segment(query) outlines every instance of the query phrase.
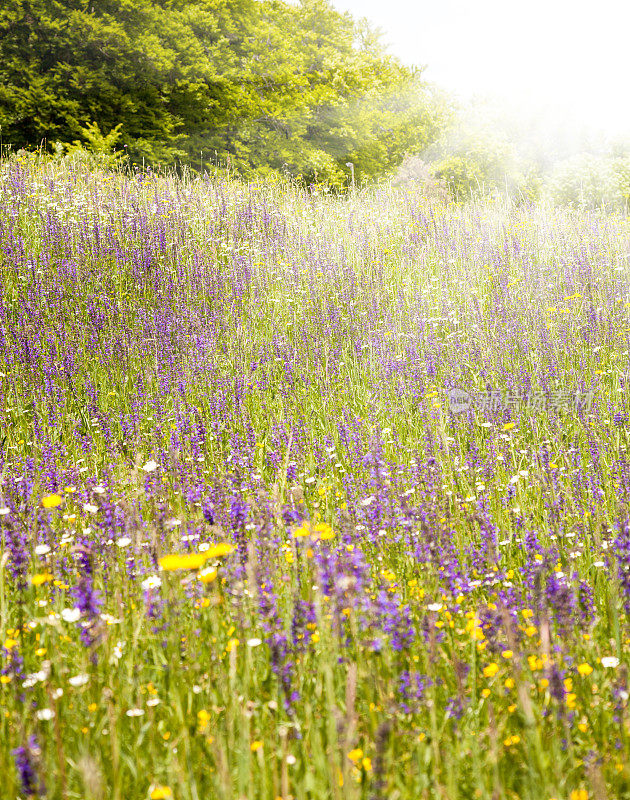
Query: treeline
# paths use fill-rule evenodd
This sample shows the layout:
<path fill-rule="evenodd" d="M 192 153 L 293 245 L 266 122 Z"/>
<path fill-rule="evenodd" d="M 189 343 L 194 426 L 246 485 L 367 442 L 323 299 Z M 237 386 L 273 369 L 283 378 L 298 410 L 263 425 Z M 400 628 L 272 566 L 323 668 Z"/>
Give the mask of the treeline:
<path fill-rule="evenodd" d="M 457 108 L 449 125 L 445 126 L 440 136 L 420 154 L 406 157 L 397 171 L 394 181 L 399 185 L 418 188 L 426 194 L 464 201 L 484 195 L 507 195 L 517 202 L 542 202 L 578 208 L 627 212 L 630 208 L 630 136 L 619 133 L 606 135 L 595 128 L 597 120 L 593 118 L 593 125 L 576 126 L 560 116 L 554 121 L 534 109 L 520 109 L 488 99 L 479 98 Z"/>
<path fill-rule="evenodd" d="M 202 168 L 205 163 L 226 164 L 245 177 L 283 173 L 301 181 L 347 186 L 352 161 L 357 182 L 390 172 L 400 164 L 404 153 L 420 152 L 438 138 L 450 113 L 445 102 L 434 97 L 422 83 L 420 72 L 408 69 L 383 49 L 378 36 L 369 26 L 335 10 L 326 0 L 301 0 L 297 5 L 283 0 L 13 0 L 0 8 L 0 118 L 2 144 L 12 149 L 42 147 L 52 150 L 79 144 L 115 146 L 132 162 Z"/>

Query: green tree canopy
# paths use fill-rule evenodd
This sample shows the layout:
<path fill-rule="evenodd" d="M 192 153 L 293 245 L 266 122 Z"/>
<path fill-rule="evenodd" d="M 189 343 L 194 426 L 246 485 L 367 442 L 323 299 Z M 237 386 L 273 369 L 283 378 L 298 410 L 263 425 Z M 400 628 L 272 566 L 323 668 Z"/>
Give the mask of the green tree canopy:
<path fill-rule="evenodd" d="M 278 0 L 15 0 L 0 9 L 0 122 L 4 144 L 15 148 L 83 138 L 94 122 L 104 134 L 120 125 L 119 141 L 133 161 L 168 164 L 183 160 L 197 165 L 202 151 L 206 160 L 227 160 L 244 175 L 286 171 L 294 176 L 342 185 L 346 181 L 348 160 L 354 163 L 358 180 L 395 168 L 405 151 L 421 150 L 437 136 L 445 113 L 420 83 L 420 75 L 388 55 L 369 26 L 333 9 L 327 0 L 304 0 L 296 5 Z"/>

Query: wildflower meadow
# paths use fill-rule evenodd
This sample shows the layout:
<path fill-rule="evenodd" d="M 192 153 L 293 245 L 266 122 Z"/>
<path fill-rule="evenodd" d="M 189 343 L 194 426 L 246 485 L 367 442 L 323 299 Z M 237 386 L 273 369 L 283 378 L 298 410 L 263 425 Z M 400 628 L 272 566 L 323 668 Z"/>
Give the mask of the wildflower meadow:
<path fill-rule="evenodd" d="M 25 155 L 0 164 L 0 770 L 3 798 L 110 800 L 597 800 L 630 798 L 628 655 L 630 651 L 629 261 L 630 229 L 628 217 L 487 199 L 456 205 L 385 185 L 334 196 L 290 186 L 127 170 L 113 172 Z"/>

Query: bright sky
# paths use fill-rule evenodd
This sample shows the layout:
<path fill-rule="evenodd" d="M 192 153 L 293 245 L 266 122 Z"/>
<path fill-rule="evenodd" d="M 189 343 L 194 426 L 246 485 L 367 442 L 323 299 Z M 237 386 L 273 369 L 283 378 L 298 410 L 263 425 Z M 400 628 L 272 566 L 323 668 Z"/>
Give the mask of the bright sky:
<path fill-rule="evenodd" d="M 463 0 L 331 0 L 338 10 L 349 11 L 356 17 L 365 17 L 382 30 L 391 52 L 407 64 L 426 65 L 425 78 L 465 98 L 478 95 L 508 98 L 513 104 L 562 116 L 612 135 L 630 134 L 630 0 Z"/>

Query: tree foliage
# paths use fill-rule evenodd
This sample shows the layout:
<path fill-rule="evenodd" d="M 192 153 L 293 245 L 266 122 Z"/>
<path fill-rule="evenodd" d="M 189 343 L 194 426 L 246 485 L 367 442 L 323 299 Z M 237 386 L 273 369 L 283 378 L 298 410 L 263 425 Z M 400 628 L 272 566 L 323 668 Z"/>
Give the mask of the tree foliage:
<path fill-rule="evenodd" d="M 0 8 L 0 122 L 4 144 L 15 148 L 90 139 L 86 131 L 118 131 L 119 142 L 134 162 L 160 163 L 226 161 L 244 176 L 281 171 L 303 179 L 341 185 L 347 182 L 347 162 L 352 160 L 359 181 L 396 167 L 405 151 L 420 151 L 438 135 L 445 113 L 421 84 L 420 76 L 386 53 L 371 27 L 333 9 L 327 0 L 302 0 L 297 6 L 281 0 L 15 0 Z"/>

